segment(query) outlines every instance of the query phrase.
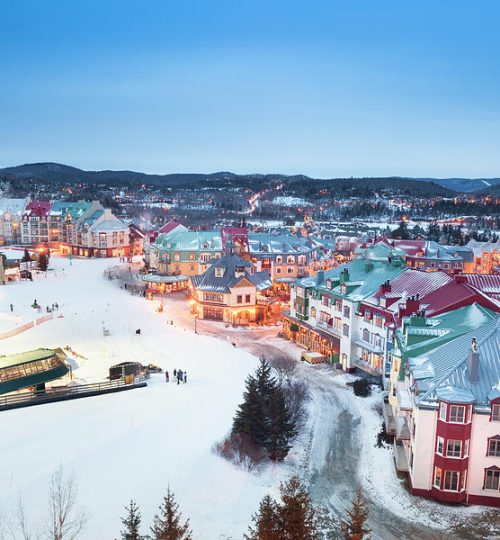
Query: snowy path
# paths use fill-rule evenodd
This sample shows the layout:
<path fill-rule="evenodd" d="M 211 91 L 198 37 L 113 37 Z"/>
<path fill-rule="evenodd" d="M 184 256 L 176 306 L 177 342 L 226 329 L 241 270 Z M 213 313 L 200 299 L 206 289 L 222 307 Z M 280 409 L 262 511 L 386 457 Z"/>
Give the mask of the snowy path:
<path fill-rule="evenodd" d="M 345 518 L 346 511 L 351 509 L 351 503 L 356 486 L 361 486 L 370 511 L 369 522 L 373 540 L 422 540 L 457 539 L 457 534 L 449 531 L 453 520 L 466 521 L 468 515 L 480 513 L 483 509 L 479 507 L 462 507 L 444 506 L 432 501 L 411 496 L 405 489 L 396 474 L 391 449 L 375 447 L 376 436 L 380 429 L 382 419 L 374 407 L 382 399 L 378 393 L 369 398 L 357 398 L 345 384 L 350 378 L 326 366 L 298 363 L 298 376 L 306 381 L 311 394 L 309 423 L 307 432 L 301 437 L 293 451 L 302 451 L 302 476 L 309 485 L 309 489 L 315 503 L 327 507 L 333 515 L 341 519 Z M 300 357 L 300 349 L 289 342 L 264 334 L 259 338 L 229 331 L 230 339 L 254 354 L 270 358 L 285 354 L 296 359 Z"/>
<path fill-rule="evenodd" d="M 32 299 L 45 306 L 57 301 L 64 316 L 0 342 L 0 355 L 41 347 L 69 346 L 82 357 L 75 357 L 75 377 L 86 381 L 103 380 L 110 365 L 127 360 L 158 363 L 163 369 L 187 368 L 188 385 L 165 384 L 162 375 L 154 376 L 148 388 L 117 394 L 0 413 L 0 486 L 0 510 L 10 512 L 20 495 L 36 519 L 44 512 L 49 475 L 60 465 L 75 473 L 82 499 L 91 516 L 85 540 L 107 540 L 118 536 L 119 518 L 130 497 L 136 498 L 142 510 L 145 524 L 149 524 L 169 482 L 186 516 L 190 516 L 196 540 L 240 539 L 265 492 L 275 495 L 280 481 L 298 470 L 309 484 L 315 502 L 329 507 L 336 516 L 348 509 L 357 483 L 361 483 L 370 506 L 370 523 L 376 540 L 450 538 L 447 516 L 467 515 L 477 510 L 447 507 L 407 495 L 395 474 L 390 451 L 373 447 L 381 420 L 373 408 L 378 396 L 367 399 L 355 398 L 345 384 L 345 379 L 326 367 L 298 364 L 299 373 L 311 390 L 310 422 L 285 461 L 250 472 L 237 468 L 213 454 L 212 446 L 228 432 L 236 406 L 241 400 L 245 377 L 256 367 L 258 355 L 289 354 L 297 359 L 300 350 L 288 342 L 275 337 L 280 328 L 229 329 L 202 321 L 196 336 L 188 305 L 182 297 L 166 298 L 164 314 L 154 312 L 158 304 L 126 293 L 116 281 L 103 280 L 103 270 L 113 262 L 102 260 L 75 260 L 72 267 L 62 258 L 52 262 L 66 278 L 5 286 L 0 289 L 0 314 L 8 321 L 12 316 L 26 321 L 33 317 Z M 103 325 L 112 332 L 109 337 L 102 336 Z M 9 311 L 10 301 L 16 306 L 13 316 Z M 134 328 L 142 328 L 142 335 L 135 336 Z"/>

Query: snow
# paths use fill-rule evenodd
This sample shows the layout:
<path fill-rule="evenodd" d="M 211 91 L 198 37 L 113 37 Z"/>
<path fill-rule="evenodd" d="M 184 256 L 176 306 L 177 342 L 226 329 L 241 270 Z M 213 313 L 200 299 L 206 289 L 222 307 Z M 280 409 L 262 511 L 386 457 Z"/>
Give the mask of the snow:
<path fill-rule="evenodd" d="M 2 456 L 0 506 L 5 511 L 12 509 L 19 496 L 40 516 L 44 509 L 49 477 L 61 464 L 67 472 L 73 472 L 79 485 L 81 500 L 91 515 L 85 539 L 112 538 L 118 535 L 123 507 L 133 496 L 141 507 L 145 523 L 150 523 L 168 484 L 175 492 L 182 509 L 191 519 L 196 538 L 241 537 L 261 497 L 279 482 L 280 474 L 270 476 L 251 474 L 228 463 L 213 453 L 212 447 L 229 429 L 236 406 L 240 402 L 246 376 L 256 367 L 257 358 L 223 340 L 193 334 L 175 325 L 165 324 L 176 315 L 168 310 L 160 315 L 153 310 L 158 303 L 131 296 L 103 277 L 104 268 L 117 262 L 108 260 L 74 260 L 71 267 L 67 260 L 53 258 L 51 262 L 66 277 L 7 285 L 0 289 L 0 308 L 3 315 L 12 301 L 16 315 L 25 320 L 39 315 L 30 306 L 34 298 L 43 306 L 58 302 L 64 318 L 57 318 L 17 336 L 0 341 L 1 353 L 6 354 L 42 347 L 68 346 L 85 359 L 76 358 L 75 377 L 86 381 L 103 380 L 110 365 L 129 360 L 155 363 L 166 369 L 180 368 L 188 372 L 188 384 L 165 383 L 162 375 L 154 375 L 147 388 L 73 401 L 45 405 L 0 413 L 0 452 Z M 112 332 L 108 338 L 102 335 L 102 324 Z M 134 333 L 135 328 L 141 328 L 141 336 Z"/>
<path fill-rule="evenodd" d="M 188 384 L 165 383 L 163 374 L 153 375 L 145 388 L 101 396 L 10 411 L 0 412 L 0 453 L 2 457 L 0 503 L 3 512 L 12 511 L 20 495 L 37 522 L 44 513 L 49 476 L 61 465 L 78 480 L 81 502 L 91 515 L 84 540 L 118 537 L 123 508 L 132 496 L 140 506 L 145 525 L 150 524 L 168 484 L 174 491 L 184 515 L 190 517 L 195 539 L 241 539 L 264 493 L 276 496 L 280 481 L 298 471 L 310 487 L 314 500 L 339 513 L 348 509 L 358 481 L 369 499 L 375 539 L 390 538 L 388 526 L 399 518 L 398 527 L 412 523 L 409 536 L 424 526 L 445 529 L 453 516 L 461 516 L 465 511 L 411 496 L 404 488 L 394 469 L 392 449 L 376 448 L 374 443 L 382 421 L 374 406 L 382 400 L 379 392 L 368 398 L 356 398 L 346 384 L 351 378 L 325 366 L 298 365 L 298 373 L 311 390 L 308 424 L 283 463 L 263 466 L 250 472 L 228 463 L 214 453 L 213 446 L 227 434 L 243 391 L 245 377 L 256 368 L 259 353 L 282 351 L 298 359 L 302 349 L 275 336 L 279 328 L 224 329 L 216 323 L 198 321 L 204 335 L 194 335 L 186 301 L 180 297 L 166 299 L 163 314 L 155 311 L 159 303 L 126 293 L 117 283 L 103 278 L 105 268 L 118 264 L 116 260 L 69 260 L 52 257 L 53 271 L 36 281 L 10 284 L 0 288 L 0 317 L 2 331 L 41 316 L 30 307 L 34 299 L 43 306 L 59 303 L 58 317 L 18 335 L 0 341 L 0 355 L 42 347 L 70 346 L 75 379 L 92 382 L 104 379 L 110 365 L 129 360 L 158 364 L 171 372 L 175 367 L 188 371 Z M 110 337 L 103 337 L 103 327 L 110 330 Z M 15 305 L 13 315 L 8 308 L 11 302 Z"/>

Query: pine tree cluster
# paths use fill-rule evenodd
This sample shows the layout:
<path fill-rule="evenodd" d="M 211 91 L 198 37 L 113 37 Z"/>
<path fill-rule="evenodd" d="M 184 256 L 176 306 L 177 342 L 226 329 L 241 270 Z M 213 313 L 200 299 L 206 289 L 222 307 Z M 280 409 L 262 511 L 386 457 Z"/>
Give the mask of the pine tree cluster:
<path fill-rule="evenodd" d="M 243 403 L 239 406 L 233 422 L 232 433 L 245 437 L 249 437 L 253 444 L 264 449 L 271 460 L 280 461 L 284 459 L 291 447 L 291 442 L 297 433 L 296 424 L 287 405 L 285 395 L 272 373 L 270 365 L 262 358 L 255 374 L 247 377 Z"/>
<path fill-rule="evenodd" d="M 172 491 L 168 488 L 162 504 L 159 508 L 159 513 L 155 514 L 153 526 L 150 529 L 152 536 L 144 536 L 140 534 L 140 527 L 142 519 L 139 508 L 133 499 L 126 508 L 126 516 L 122 519 L 123 529 L 121 533 L 122 540 L 192 540 L 192 534 L 189 524 L 189 519 L 183 521 L 178 504 Z"/>
<path fill-rule="evenodd" d="M 245 536 L 246 540 L 319 540 L 321 536 L 317 524 L 316 513 L 308 493 L 305 487 L 297 476 L 293 476 L 286 482 L 281 484 L 280 489 L 281 500 L 277 502 L 267 495 L 261 501 L 258 512 L 253 516 L 251 525 L 248 532 Z"/>

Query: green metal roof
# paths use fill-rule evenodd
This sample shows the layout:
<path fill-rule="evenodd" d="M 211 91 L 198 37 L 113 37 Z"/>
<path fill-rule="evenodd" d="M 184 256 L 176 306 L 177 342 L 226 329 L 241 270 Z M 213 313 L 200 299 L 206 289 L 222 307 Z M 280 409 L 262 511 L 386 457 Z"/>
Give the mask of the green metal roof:
<path fill-rule="evenodd" d="M 497 319 L 496 313 L 476 303 L 430 318 L 404 317 L 404 330 L 399 330 L 396 335 L 397 343 L 403 358 L 398 379 L 403 380 L 407 360 L 427 353 L 461 336 Z M 418 323 L 418 326 L 413 326 L 412 323 Z"/>
<path fill-rule="evenodd" d="M 34 350 L 25 352 L 7 356 L 0 356 L 0 369 L 10 367 L 21 364 L 47 359 L 53 357 L 56 353 L 55 351 L 49 349 L 42 348 Z"/>

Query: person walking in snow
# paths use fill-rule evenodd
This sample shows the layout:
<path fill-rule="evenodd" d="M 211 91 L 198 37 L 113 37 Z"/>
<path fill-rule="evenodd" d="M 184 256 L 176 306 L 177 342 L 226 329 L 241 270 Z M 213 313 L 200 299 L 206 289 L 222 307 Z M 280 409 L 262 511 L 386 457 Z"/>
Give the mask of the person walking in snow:
<path fill-rule="evenodd" d="M 183 382 L 186 383 L 187 383 L 187 373 L 188 372 L 184 371 L 184 377 Z"/>
<path fill-rule="evenodd" d="M 165 374 L 165 375 L 166 383 L 170 382 L 169 381 L 169 373 L 166 369 Z"/>
<path fill-rule="evenodd" d="M 13 312 L 13 309 L 14 307 L 12 303 L 10 305 L 10 311 Z"/>
<path fill-rule="evenodd" d="M 173 374 L 174 378 L 178 377 L 177 376 L 177 371 L 174 367 Z"/>

